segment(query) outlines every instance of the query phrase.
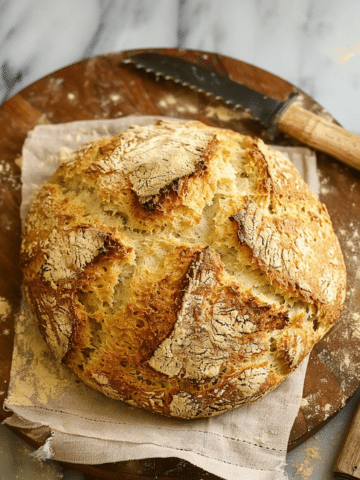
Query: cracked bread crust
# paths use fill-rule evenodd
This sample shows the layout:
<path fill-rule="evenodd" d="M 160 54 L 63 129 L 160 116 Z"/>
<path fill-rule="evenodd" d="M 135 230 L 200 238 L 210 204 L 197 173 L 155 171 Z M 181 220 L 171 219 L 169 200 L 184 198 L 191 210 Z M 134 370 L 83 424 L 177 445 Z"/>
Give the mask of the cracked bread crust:
<path fill-rule="evenodd" d="M 114 137 L 92 142 L 69 156 L 35 197 L 24 225 L 21 255 L 26 293 L 41 332 L 57 359 L 74 371 L 86 383 L 111 397 L 164 415 L 186 418 L 213 416 L 256 400 L 275 388 L 295 369 L 339 317 L 345 297 L 346 274 L 341 251 L 326 209 L 308 188 L 288 159 L 259 140 L 192 121 L 161 121 L 144 127 L 134 126 Z"/>

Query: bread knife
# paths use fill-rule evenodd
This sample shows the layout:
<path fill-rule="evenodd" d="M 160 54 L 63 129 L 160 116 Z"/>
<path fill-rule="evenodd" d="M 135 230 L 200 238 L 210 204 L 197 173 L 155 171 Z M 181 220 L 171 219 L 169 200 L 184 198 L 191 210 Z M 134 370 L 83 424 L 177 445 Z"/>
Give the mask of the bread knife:
<path fill-rule="evenodd" d="M 352 419 L 343 442 L 341 446 L 333 468 L 334 478 L 337 480 L 351 480 L 360 479 L 360 402 Z"/>
<path fill-rule="evenodd" d="M 317 115 L 303 108 L 294 102 L 298 94 L 292 93 L 286 101 L 282 102 L 256 91 L 217 72 L 201 65 L 181 58 L 165 54 L 152 52 L 142 52 L 128 57 L 123 63 L 132 63 L 138 68 L 173 81 L 213 96 L 217 99 L 221 99 L 235 108 L 241 107 L 250 112 L 267 130 L 271 138 L 281 131 L 320 151 L 328 154 L 348 165 L 360 170 L 360 136 L 324 119 Z"/>

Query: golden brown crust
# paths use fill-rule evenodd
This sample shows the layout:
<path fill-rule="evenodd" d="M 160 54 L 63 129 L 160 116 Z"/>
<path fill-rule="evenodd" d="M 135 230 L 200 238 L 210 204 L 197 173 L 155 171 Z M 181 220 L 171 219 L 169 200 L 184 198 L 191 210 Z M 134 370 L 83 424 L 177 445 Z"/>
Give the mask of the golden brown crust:
<path fill-rule="evenodd" d="M 345 281 L 338 269 L 339 262 L 341 262 L 341 253 L 339 248 L 335 248 L 333 238 L 321 238 L 323 228 L 318 218 L 311 218 L 306 221 L 300 217 L 295 218 L 289 215 L 280 216 L 263 215 L 262 211 L 249 198 L 242 209 L 231 218 L 236 222 L 239 243 L 249 248 L 260 269 L 266 273 L 270 281 L 276 280 L 282 288 L 299 297 L 306 302 L 315 304 L 319 309 L 321 305 L 332 305 L 336 299 L 339 287 Z M 317 272 L 316 277 L 313 272 Z"/>
<path fill-rule="evenodd" d="M 198 122 L 178 122 L 162 121 L 154 126 L 132 127 L 118 136 L 91 143 L 69 157 L 39 192 L 31 207 L 23 229 L 22 260 L 26 292 L 43 336 L 56 356 L 86 382 L 109 396 L 162 414 L 185 418 L 215 415 L 259 398 L 273 389 L 295 369 L 338 317 L 344 300 L 345 270 L 341 252 L 325 208 L 308 188 L 288 160 L 261 142 L 227 130 L 208 127 Z"/>
<path fill-rule="evenodd" d="M 250 139 L 245 140 L 248 147 L 248 158 L 258 166 L 258 181 L 257 192 L 262 198 L 257 204 L 248 197 L 244 197 L 244 206 L 231 218 L 237 225 L 237 232 L 239 243 L 248 247 L 259 268 L 267 274 L 270 282 L 276 281 L 281 287 L 309 303 L 314 304 L 322 316 L 327 316 L 330 324 L 338 318 L 345 288 L 345 272 L 342 255 L 339 244 L 333 233 L 331 222 L 326 209 L 304 183 L 298 173 L 287 158 L 274 151 L 257 139 Z"/>

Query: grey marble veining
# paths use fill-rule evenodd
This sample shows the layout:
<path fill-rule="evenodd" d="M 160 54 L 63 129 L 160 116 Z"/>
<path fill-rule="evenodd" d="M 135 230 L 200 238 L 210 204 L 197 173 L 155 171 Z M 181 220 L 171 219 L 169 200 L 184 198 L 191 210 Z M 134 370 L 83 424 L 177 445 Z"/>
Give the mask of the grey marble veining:
<path fill-rule="evenodd" d="M 147 47 L 178 47 L 218 52 L 249 62 L 284 78 L 308 93 L 327 109 L 348 129 L 360 133 L 359 107 L 360 99 L 360 2 L 356 0 L 344 0 L 340 2 L 333 0 L 151 0 L 61 0 L 56 1 L 2 0 L 0 4 L 0 62 L 1 68 L 0 101 L 3 101 L 37 79 L 57 69 L 86 57 L 123 49 Z"/>
<path fill-rule="evenodd" d="M 333 0 L 261 0 L 249 2 L 239 2 L 235 0 L 208 2 L 201 0 L 185 0 L 181 2 L 180 33 L 180 45 L 185 48 L 195 48 L 223 53 L 263 68 L 287 80 L 302 89 L 330 111 L 346 128 L 360 133 L 360 121 L 359 117 L 360 101 L 360 2 L 348 0 L 340 2 Z"/>
<path fill-rule="evenodd" d="M 123 0 L 86 0 L 31 1 L 25 0 L 2 0 L 0 14 L 0 63 L 1 67 L 0 98 L 3 101 L 37 79 L 57 69 L 90 56 L 128 48 L 170 46 L 177 46 L 177 16 L 178 2 L 174 0 L 132 0 L 131 2 Z"/>
<path fill-rule="evenodd" d="M 0 0 L 0 103 L 4 101 L 39 78 L 53 71 L 87 57 L 124 49 L 159 47 L 177 47 L 217 52 L 248 62 L 282 77 L 302 89 L 320 103 L 345 127 L 360 135 L 360 0 L 111 0 Z M 310 480 L 331 480 L 331 469 L 341 437 L 360 396 L 359 391 L 356 398 L 330 424 L 307 443 L 289 454 L 287 471 L 290 479 L 303 479 L 296 466 L 304 465 L 313 470 Z M 0 480 L 29 480 L 43 478 L 54 480 L 64 473 L 63 480 L 82 479 L 82 475 L 73 471 L 65 472 L 53 461 L 42 467 L 27 455 L 30 448 L 0 424 Z M 310 461 L 306 452 L 307 444 L 319 449 L 319 460 Z"/>

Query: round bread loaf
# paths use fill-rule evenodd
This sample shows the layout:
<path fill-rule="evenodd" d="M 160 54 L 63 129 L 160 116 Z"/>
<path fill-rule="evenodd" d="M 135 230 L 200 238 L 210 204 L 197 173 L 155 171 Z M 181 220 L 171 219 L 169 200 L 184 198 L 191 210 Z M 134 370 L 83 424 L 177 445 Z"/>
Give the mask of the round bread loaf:
<path fill-rule="evenodd" d="M 22 260 L 26 293 L 42 334 L 55 356 L 88 384 L 109 396 L 164 415 L 187 418 L 212 416 L 258 399 L 275 388 L 294 370 L 339 317 L 345 297 L 346 274 L 341 251 L 325 207 L 309 189 L 289 160 L 259 140 L 193 121 L 161 121 L 147 126 L 133 126 L 119 135 L 87 144 L 63 163 L 34 199 L 23 229 Z"/>

